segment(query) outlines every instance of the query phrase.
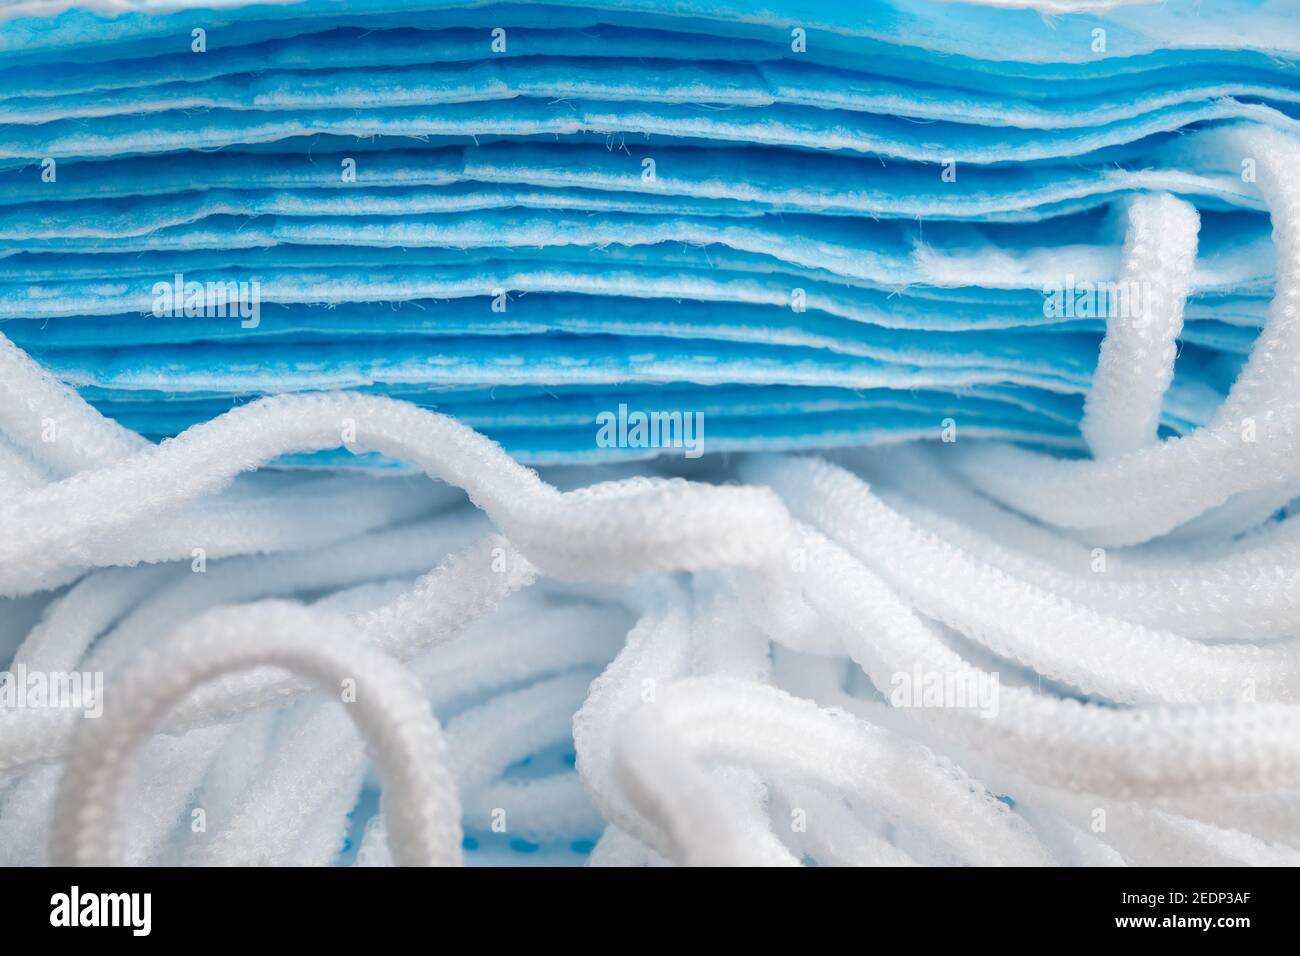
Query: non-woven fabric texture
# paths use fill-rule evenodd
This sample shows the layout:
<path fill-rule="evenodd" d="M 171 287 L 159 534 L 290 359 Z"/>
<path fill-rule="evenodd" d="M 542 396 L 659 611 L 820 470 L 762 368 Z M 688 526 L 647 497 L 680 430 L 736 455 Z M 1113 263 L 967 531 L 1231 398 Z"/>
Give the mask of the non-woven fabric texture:
<path fill-rule="evenodd" d="M 22 1 L 0 5 L 0 864 L 179 865 L 1298 865 L 1300 854 L 1300 24 L 1293 0 L 880 2 L 660 0 L 475 3 L 452 0 Z"/>

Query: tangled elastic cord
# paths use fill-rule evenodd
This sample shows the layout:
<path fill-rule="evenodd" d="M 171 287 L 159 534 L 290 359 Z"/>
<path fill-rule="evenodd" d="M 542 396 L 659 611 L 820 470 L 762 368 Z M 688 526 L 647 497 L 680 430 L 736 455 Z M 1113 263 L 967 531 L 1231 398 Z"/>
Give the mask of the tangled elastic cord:
<path fill-rule="evenodd" d="M 1155 442 L 1164 395 L 1172 380 L 1177 339 L 1182 330 L 1184 308 L 1194 264 L 1199 217 L 1192 205 L 1167 194 L 1138 197 L 1129 209 L 1120 288 L 1142 289 L 1141 301 L 1132 313 L 1110 315 L 1080 429 L 1095 457 L 1110 457 L 1135 451 Z"/>
<path fill-rule="evenodd" d="M 1300 305 L 1300 185 L 1291 173 L 1300 158 L 1300 144 L 1290 137 L 1270 130 L 1250 130 L 1237 136 L 1244 152 L 1258 156 L 1258 185 L 1270 205 L 1278 260 L 1276 285 L 1268 319 L 1243 370 L 1211 423 L 1189 436 L 1103 460 L 1067 462 L 1015 448 L 973 445 L 958 453 L 957 467 L 979 490 L 1025 514 L 1054 525 L 1085 530 L 1100 543 L 1137 544 L 1169 531 L 1237 495 L 1293 480 L 1300 451 Z M 1141 255 L 1143 246 L 1135 243 L 1128 251 Z"/>
<path fill-rule="evenodd" d="M 271 603 L 246 609 L 233 629 L 220 611 L 195 620 L 185 636 L 140 659 L 118 682 L 123 704 L 113 708 L 101 722 L 86 722 L 69 757 L 51 830 L 51 858 L 56 865 L 110 865 L 118 862 L 120 852 L 115 824 L 123 798 L 122 777 L 132 756 L 161 714 L 200 684 L 233 670 L 271 665 L 303 674 L 329 692 L 341 692 L 351 683 L 350 714 L 371 741 L 374 758 L 385 780 L 385 810 L 395 859 L 405 865 L 446 865 L 460 862 L 459 802 L 447 762 L 443 735 L 411 678 L 393 659 L 351 638 L 340 620 L 332 630 L 321 613 L 310 614 L 289 605 Z"/>
<path fill-rule="evenodd" d="M 1156 437 L 1197 248 L 1198 214 L 1173 195 L 1140 196 L 1128 206 L 1121 279 L 1146 282 L 1138 324 L 1109 323 L 1081 428 L 1096 459 L 1069 461 L 1015 447 L 973 442 L 859 450 L 827 458 L 756 453 L 706 465 L 696 481 L 650 473 L 591 483 L 587 472 L 542 477 L 457 420 L 390 398 L 358 393 L 288 395 L 252 401 L 155 445 L 101 415 L 7 340 L 0 340 L 0 594 L 45 602 L 8 667 L 105 674 L 102 718 L 61 707 L 0 713 L 0 853 L 12 862 L 46 838 L 52 862 L 330 863 L 346 844 L 357 863 L 451 864 L 496 833 L 523 846 L 579 845 L 594 863 L 760 864 L 961 862 L 974 864 L 1300 862 L 1300 653 L 1294 633 L 1300 602 L 1300 524 L 1271 517 L 1300 481 L 1300 188 L 1291 178 L 1300 146 L 1275 130 L 1233 133 L 1259 160 L 1259 185 L 1273 217 L 1279 267 L 1269 320 L 1224 405 L 1206 426 L 1181 439 Z M 403 460 L 423 477 L 293 476 L 262 471 L 282 455 L 341 448 Z M 187 841 L 178 824 L 198 806 L 213 825 L 204 842 Z M 64 423 L 66 441 L 44 444 L 31 422 L 52 416 Z"/>

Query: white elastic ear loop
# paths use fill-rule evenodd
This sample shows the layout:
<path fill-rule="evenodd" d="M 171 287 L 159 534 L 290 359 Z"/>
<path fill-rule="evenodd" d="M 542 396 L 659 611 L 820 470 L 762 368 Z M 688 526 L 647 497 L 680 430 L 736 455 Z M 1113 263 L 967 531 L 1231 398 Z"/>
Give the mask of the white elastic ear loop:
<path fill-rule="evenodd" d="M 879 501 L 863 482 L 845 470 L 819 460 L 757 458 L 745 463 L 744 474 L 774 487 L 797 516 L 823 528 L 905 594 L 922 612 L 948 624 L 1002 656 L 1022 662 L 1042 674 L 1121 703 L 1193 703 L 1242 700 L 1242 686 L 1258 687 L 1260 700 L 1300 701 L 1300 649 L 1290 644 L 1263 647 L 1246 645 L 1208 646 L 1166 631 L 1142 627 L 1074 603 L 1023 581 L 918 528 Z M 936 579 L 951 582 L 944 589 L 932 586 Z"/>
<path fill-rule="evenodd" d="M 82 721 L 68 758 L 51 831 L 51 860 L 56 865 L 117 865 L 122 858 L 117 825 L 124 800 L 123 784 L 134 754 L 163 716 L 196 687 L 228 673 L 265 666 L 288 669 L 316 683 L 330 696 L 351 688 L 355 697 L 344 705 L 374 749 L 376 764 L 385 783 L 383 801 L 393 855 L 400 865 L 457 865 L 461 863 L 460 807 L 440 727 L 411 677 L 399 664 L 367 644 L 350 637 L 344 619 L 281 602 L 268 602 L 250 607 L 215 611 L 194 620 L 180 637 L 141 657 L 106 693 L 102 717 Z"/>
<path fill-rule="evenodd" d="M 1293 174 L 1300 162 L 1300 141 L 1276 131 L 1254 128 L 1237 133 L 1243 149 L 1258 158 L 1259 186 L 1270 206 L 1278 255 L 1276 286 L 1269 318 L 1227 399 L 1210 424 L 1185 437 L 1105 461 L 1064 461 L 1015 447 L 969 445 L 951 449 L 957 466 L 983 492 L 1045 523 L 1084 530 L 1098 544 L 1137 544 L 1167 532 L 1239 493 L 1269 486 L 1300 475 L 1300 186 Z"/>
<path fill-rule="evenodd" d="M 973 513 L 990 502 L 965 489 L 939 503 L 932 492 L 938 485 L 915 471 L 908 471 L 911 481 L 887 490 L 873 485 L 873 491 L 891 508 L 919 527 L 996 569 L 1063 600 L 1096 609 L 1131 624 L 1141 624 L 1200 640 L 1231 641 L 1290 638 L 1300 606 L 1300 582 L 1285 569 L 1297 563 L 1297 555 L 1265 567 L 1236 562 L 1237 570 L 1210 562 L 1157 569 L 1133 562 L 1128 554 L 1095 550 L 1064 538 L 1059 554 L 1071 556 L 1066 568 L 1011 545 L 1022 519 L 1004 512 L 992 526 Z M 921 468 L 930 469 L 929 461 L 919 458 Z"/>
<path fill-rule="evenodd" d="M 25 454 L 10 444 L 4 437 L 0 435 L 0 495 L 7 497 L 48 482 L 51 478 Z"/>
<path fill-rule="evenodd" d="M 572 722 L 577 771 L 605 819 L 631 835 L 644 829 L 644 819 L 628 801 L 615 780 L 615 753 L 618 730 L 623 716 L 668 682 L 688 673 L 690 663 L 689 618 L 685 609 L 690 596 L 677 581 L 668 581 L 653 597 L 659 607 L 646 611 L 629 633 L 623 649 L 592 683 L 586 700 Z"/>
<path fill-rule="evenodd" d="M 699 761 L 654 705 L 644 704 L 624 720 L 614 760 L 614 775 L 623 793 L 647 822 L 637 828 L 637 835 L 670 860 L 689 866 L 738 866 L 797 865 L 797 861 L 787 852 L 782 855 L 762 853 L 735 812 L 719 780 Z"/>
<path fill-rule="evenodd" d="M 385 653 L 404 659 L 427 645 L 453 637 L 465 624 L 493 608 L 500 599 L 532 582 L 535 572 L 504 539 L 491 535 L 451 558 L 419 580 L 413 588 L 388 607 L 358 615 L 352 622 L 355 629 L 375 642 Z M 213 686 L 200 688 L 168 718 L 168 729 L 174 731 L 205 725 L 302 691 L 304 683 L 291 676 L 263 670 L 228 678 Z M 77 723 L 78 713 L 63 707 L 19 710 L 11 720 L 0 721 L 0 770 L 59 755 Z M 234 616 L 246 609 L 234 607 L 227 612 Z M 495 561 L 502 560 L 501 571 L 494 568 Z"/>
<path fill-rule="evenodd" d="M 375 395 L 345 393 L 278 396 L 241 406 L 125 461 L 23 494 L 0 504 L 0 521 L 9 532 L 0 538 L 0 577 L 58 567 L 99 536 L 125 532 L 153 514 L 222 488 L 238 473 L 256 468 L 284 453 L 331 449 L 342 445 L 342 422 L 356 425 L 355 452 L 376 451 L 420 466 L 428 475 L 464 487 L 472 499 L 531 561 L 549 575 L 611 581 L 658 571 L 730 565 L 762 567 L 781 551 L 789 532 L 788 518 L 776 497 L 762 488 L 723 487 L 673 480 L 638 479 L 561 493 L 512 459 L 500 446 L 450 417 Z M 50 512 L 61 515 L 57 524 L 44 519 Z"/>
<path fill-rule="evenodd" d="M 1266 323 L 1257 338 L 1247 362 L 1218 412 L 1208 427 L 1240 428 L 1243 418 L 1271 403 L 1293 402 L 1300 398 L 1300 182 L 1295 175 L 1300 163 L 1300 139 L 1266 127 L 1242 127 L 1229 135 L 1245 157 L 1256 158 L 1258 188 L 1269 204 L 1276 252 L 1275 288 Z"/>
<path fill-rule="evenodd" d="M 420 574 L 442 564 L 450 555 L 481 543 L 490 527 L 477 512 L 469 511 L 449 517 L 407 524 L 394 529 L 353 537 L 335 544 L 286 554 L 247 556 L 214 562 L 200 575 L 183 566 L 167 585 L 157 585 L 94 644 L 84 662 L 88 669 L 109 672 L 160 639 L 182 622 L 209 608 L 349 587 L 361 582 L 384 578 Z"/>
<path fill-rule="evenodd" d="M 891 817 L 908 819 L 927 829 L 963 858 L 985 865 L 1041 865 L 1051 862 L 1044 848 L 1017 818 L 925 748 L 857 720 L 839 709 L 824 709 L 770 686 L 723 677 L 685 679 L 660 692 L 655 703 L 639 706 L 621 725 L 616 757 L 617 777 L 628 799 L 655 827 L 638 833 L 668 857 L 693 865 L 754 863 L 755 846 L 735 820 L 728 820 L 728 805 L 703 769 L 706 760 L 719 760 L 832 792 L 852 793 L 880 806 Z M 923 805 L 914 800 L 917 792 L 927 794 Z"/>
<path fill-rule="evenodd" d="M 796 815 L 802 815 L 806 825 L 800 834 L 791 834 L 819 866 L 915 866 L 919 865 L 909 854 L 867 827 L 842 799 L 830 797 L 811 787 L 778 784 L 774 787 L 773 816 L 793 820 Z"/>
<path fill-rule="evenodd" d="M 988 721 L 967 707 L 910 707 L 901 712 L 1001 767 L 1045 785 L 1122 799 L 1224 795 L 1300 787 L 1300 741 L 1295 732 L 1300 706 L 1262 703 L 1209 707 L 1122 709 L 1086 705 L 1040 694 L 1024 687 L 1002 686 L 997 696 L 998 714 Z M 859 561 L 810 529 L 806 535 L 809 554 L 808 590 L 810 601 L 845 638 L 847 652 L 877 687 L 889 687 L 893 675 L 920 667 L 927 673 L 976 676 L 974 668 L 942 642 L 940 637 Z"/>
<path fill-rule="evenodd" d="M 327 800 L 337 810 L 336 795 L 361 774 L 366 764 L 365 748 L 342 714 L 325 701 L 302 725 L 279 735 L 266 768 L 246 786 L 222 819 L 229 822 L 213 831 L 195 857 L 201 865 L 309 865 L 323 853 L 331 857 L 336 844 L 312 847 L 305 827 L 312 816 L 326 811 Z M 535 589 L 523 592 L 487 618 L 471 625 L 459 639 L 435 646 L 411 661 L 410 669 L 438 713 L 460 701 L 576 668 L 594 668 L 614 657 L 617 639 L 626 631 L 626 612 L 605 606 L 577 604 L 556 608 L 545 603 Z M 528 791 L 511 790 L 509 781 L 477 791 L 459 774 L 464 820 L 490 820 L 492 808 L 509 807 L 511 833 L 529 840 L 528 831 L 573 820 L 587 820 L 595 814 L 574 773 L 568 772 L 551 786 L 534 786 L 546 781 L 529 781 Z M 371 586 L 339 593 L 313 606 L 339 611 Z M 549 837 L 597 833 L 601 824 L 595 822 Z M 561 716 L 565 737 L 575 703 Z M 444 729 L 454 750 L 454 721 Z"/>
<path fill-rule="evenodd" d="M 935 518 L 941 522 L 944 537 L 972 553 L 998 553 L 1015 557 L 999 564 L 1017 575 L 1031 562 L 1043 569 L 1051 588 L 1068 594 L 1073 588 L 1114 594 L 1123 590 L 1134 592 L 1123 616 L 1136 621 L 1139 610 L 1153 621 L 1165 613 L 1205 625 L 1204 617 L 1231 607 L 1238 633 L 1224 637 L 1239 637 L 1243 611 L 1277 607 L 1280 622 L 1293 620 L 1295 601 L 1278 592 L 1279 584 L 1270 584 L 1270 576 L 1280 577 L 1287 567 L 1300 563 L 1300 515 L 1264 525 L 1239 538 L 1237 527 L 1215 529 L 1216 538 L 1173 543 L 1167 538 L 1141 549 L 1106 552 L 1106 573 L 1099 575 L 1094 566 L 1098 555 L 1093 548 L 1036 523 L 975 492 L 940 463 L 947 450 L 910 446 L 886 450 L 863 450 L 835 456 L 851 464 L 854 471 L 884 477 L 905 502 L 908 514 L 924 514 L 928 527 Z M 1076 582 L 1069 586 L 1064 575 Z"/>
<path fill-rule="evenodd" d="M 151 446 L 146 439 L 102 415 L 0 333 L 0 432 L 8 436 L 16 445 L 59 474 L 67 475 L 124 458 Z"/>
<path fill-rule="evenodd" d="M 1177 338 L 1183 327 L 1183 315 L 1196 253 L 1199 215 L 1193 206 L 1166 193 L 1135 198 L 1128 210 L 1128 224 L 1116 297 L 1106 315 L 1107 324 L 1080 429 L 1095 458 L 1113 457 L 1151 445 L 1156 441 L 1163 397 L 1172 380 Z"/>

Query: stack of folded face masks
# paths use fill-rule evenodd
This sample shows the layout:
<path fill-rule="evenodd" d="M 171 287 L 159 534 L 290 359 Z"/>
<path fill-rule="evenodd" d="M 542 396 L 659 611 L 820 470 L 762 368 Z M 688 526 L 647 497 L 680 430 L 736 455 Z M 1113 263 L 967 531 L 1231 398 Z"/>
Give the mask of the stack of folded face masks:
<path fill-rule="evenodd" d="M 73 4 L 23 0 L 0 11 L 0 504 L 0 852 L 0 861 L 161 864 L 1295 864 L 1300 858 L 1300 521 L 1287 510 L 1300 494 L 1300 26 L 1291 0 L 1161 6 L 1094 0 L 811 2 L 617 0 L 495 4 L 434 0 Z"/>

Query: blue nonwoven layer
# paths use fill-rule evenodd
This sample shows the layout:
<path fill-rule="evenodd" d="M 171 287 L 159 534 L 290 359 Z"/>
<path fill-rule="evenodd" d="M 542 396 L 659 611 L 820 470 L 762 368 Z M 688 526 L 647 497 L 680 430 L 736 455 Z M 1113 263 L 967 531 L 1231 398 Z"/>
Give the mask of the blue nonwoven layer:
<path fill-rule="evenodd" d="M 1300 33 L 1281 2 L 1254 2 L 1245 28 L 1227 4 L 1189 16 L 1157 6 L 1045 20 L 1033 12 L 890 0 L 859 10 L 788 0 L 755 12 L 718 0 L 519 4 L 309 0 L 300 3 L 179 12 L 71 9 L 40 21 L 0 14 L 0 330 L 110 414 L 154 437 L 168 436 L 261 393 L 357 387 L 451 410 L 531 461 L 584 461 L 644 453 L 595 445 L 594 414 L 621 399 L 708 412 L 714 449 L 831 447 L 925 436 L 950 415 L 983 433 L 1078 451 L 1078 425 L 1107 319 L 1048 308 L 1053 287 L 1117 278 L 1127 202 L 1139 194 L 1166 190 L 1197 205 L 1202 223 L 1174 379 L 1162 412 L 1164 434 L 1183 433 L 1212 416 L 1264 323 L 1276 265 L 1269 220 L 1233 137 L 1253 123 L 1294 131 L 1300 111 Z M 257 312 L 223 311 L 158 310 L 158 288 L 234 288 Z M 205 51 L 191 51 L 194 27 L 204 29 Z M 345 459 L 318 454 L 310 464 L 330 468 Z"/>
<path fill-rule="evenodd" d="M 297 70 L 263 70 L 192 82 L 176 81 L 116 90 L 108 97 L 102 91 L 0 99 L 0 123 L 26 124 L 190 110 L 274 111 L 367 109 L 490 102 L 521 97 L 545 99 L 680 104 L 754 108 L 780 105 L 866 113 L 980 126 L 1051 130 L 1076 129 L 1134 120 L 1175 106 L 1209 108 L 1216 100 L 1241 99 L 1284 107 L 1300 102 L 1300 89 L 1278 82 L 1189 83 L 1179 87 L 1126 90 L 1123 95 L 1099 99 L 1064 96 L 1042 103 L 936 86 L 920 86 L 881 77 L 788 62 L 688 62 L 640 57 L 630 60 L 591 55 L 535 56 L 433 65 Z"/>
<path fill-rule="evenodd" d="M 925 77 L 918 76 L 917 60 L 875 50 L 872 56 L 845 56 L 814 42 L 811 50 L 796 55 L 780 37 L 742 40 L 697 33 L 608 25 L 589 17 L 568 26 L 530 27 L 482 14 L 476 28 L 465 26 L 443 28 L 315 29 L 278 39 L 233 46 L 226 32 L 212 36 L 205 56 L 175 57 L 166 43 L 140 48 L 139 54 L 123 60 L 102 60 L 100 51 L 77 50 L 76 58 L 50 65 L 0 68 L 0 92 L 6 100 L 186 83 L 271 70 L 323 70 L 474 62 L 483 60 L 485 24 L 508 29 L 508 45 L 492 51 L 493 62 L 521 57 L 586 57 L 705 61 L 748 64 L 814 65 L 903 82 L 908 89 L 945 88 L 1043 101 L 1051 108 L 1078 93 L 1079 75 L 1053 76 L 1041 71 L 1029 78 L 1006 72 L 992 77 L 968 69 L 955 69 L 936 59 L 925 61 Z M 1294 89 L 1295 76 L 1281 59 L 1253 65 L 1193 61 L 1178 65 L 1146 63 L 1143 58 L 1101 59 L 1097 64 L 1123 66 L 1115 72 L 1088 75 L 1087 93 L 1124 101 L 1131 92 L 1175 91 L 1226 84 L 1238 89 L 1263 85 Z"/>
<path fill-rule="evenodd" d="M 1119 267 L 1118 230 L 1107 217 L 1085 216 L 1066 221 L 1009 226 L 944 223 L 921 224 L 820 217 L 699 217 L 514 210 L 477 213 L 391 217 L 215 217 L 138 236 L 81 239 L 53 238 L 11 243 L 11 251 L 114 252 L 249 250 L 279 245 L 339 247 L 329 272 L 244 267 L 188 276 L 195 282 L 259 282 L 261 301 L 319 303 L 457 297 L 547 291 L 732 301 L 791 306 L 795 288 L 804 290 L 806 307 L 891 326 L 917 325 L 904 307 L 897 318 L 873 314 L 870 290 L 963 289 L 972 303 L 996 302 L 998 291 L 1041 291 L 1072 276 L 1095 281 L 1115 278 Z M 1266 220 L 1253 214 L 1205 215 L 1192 288 L 1200 294 L 1266 294 L 1272 285 L 1274 253 Z M 13 283 L 0 295 L 0 319 L 153 310 L 157 283 L 173 281 L 174 270 L 109 282 Z M 438 269 L 404 264 L 410 250 L 425 248 L 461 252 Z M 357 268 L 349 261 L 357 248 L 391 250 L 392 265 Z M 996 316 L 937 316 L 932 328 L 997 325 Z M 1036 316 L 1031 309 L 1009 324 L 1045 324 L 1057 319 L 1043 310 L 1040 298 Z M 681 248 L 699 247 L 693 262 Z M 528 262 L 517 261 L 518 250 L 527 250 Z"/>
<path fill-rule="evenodd" d="M 96 118 L 92 127 L 83 119 L 62 119 L 33 126 L 10 125 L 0 129 L 0 160 L 38 161 L 52 157 L 90 158 L 267 143 L 315 133 L 352 136 L 449 137 L 549 137 L 590 133 L 665 136 L 699 141 L 829 150 L 921 162 L 986 164 L 1081 158 L 1199 123 L 1246 119 L 1294 133 L 1300 125 L 1284 110 L 1229 98 L 1159 107 L 1139 116 L 1076 130 L 1033 130 L 935 121 L 924 125 L 903 117 L 785 105 L 707 109 L 694 105 L 575 99 L 560 101 L 522 97 L 500 101 L 455 102 L 434 108 L 418 106 L 280 111 L 215 109 L 203 112 L 200 124 L 185 110 Z"/>
<path fill-rule="evenodd" d="M 1203 132 L 1145 156 L 1136 169 L 1122 169 L 1111 163 L 1096 166 L 968 167 L 947 181 L 934 166 L 767 148 L 720 151 L 676 146 L 611 150 L 609 146 L 505 141 L 477 147 L 406 149 L 364 154 L 322 153 L 259 155 L 238 152 L 188 153 L 60 164 L 56 182 L 43 182 L 38 165 L 32 165 L 0 175 L 0 206 L 30 206 L 28 216 L 77 216 L 85 200 L 130 199 L 133 208 L 159 205 L 165 195 L 173 206 L 200 203 L 199 196 L 217 192 L 229 206 L 254 203 L 285 192 L 300 203 L 319 202 L 322 210 L 354 193 L 356 208 L 397 201 L 385 189 L 441 190 L 452 196 L 491 191 L 491 185 L 581 190 L 583 195 L 610 192 L 655 208 L 650 200 L 677 197 L 713 201 L 715 208 L 734 209 L 736 202 L 757 213 L 770 211 L 908 218 L 1031 221 L 1095 207 L 1141 189 L 1167 189 L 1213 207 L 1261 209 L 1260 197 L 1240 179 L 1239 157 Z M 645 159 L 654 159 L 654 178 L 646 177 Z"/>
<path fill-rule="evenodd" d="M 304 23 L 319 30 L 323 25 L 402 23 L 428 24 L 434 11 L 440 24 L 464 15 L 469 23 L 500 22 L 540 25 L 631 22 L 644 27 L 675 29 L 729 37 L 788 38 L 791 24 L 802 27 L 831 50 L 865 52 L 877 45 L 943 57 L 958 57 L 1031 76 L 1069 67 L 1080 78 L 1096 74 L 1098 65 L 1138 57 L 1152 57 L 1166 63 L 1187 60 L 1257 61 L 1300 55 L 1300 31 L 1288 0 L 1254 0 L 1206 5 L 1193 17 L 1163 6 L 1119 7 L 1102 16 L 1083 14 L 1048 20 L 1029 9 L 995 11 L 997 29 L 990 29 L 989 11 L 981 7 L 916 0 L 883 0 L 863 8 L 826 4 L 817 0 L 780 0 L 755 11 L 735 0 L 610 0 L 584 7 L 562 2 L 511 4 L 465 3 L 461 0 L 304 0 L 291 5 L 267 4 L 204 12 L 211 32 L 224 31 L 233 44 L 303 32 Z M 16 17 L 0 23 L 0 57 L 34 63 L 66 51 L 103 49 L 112 45 L 189 36 L 194 13 L 132 10 L 130 1 L 113 3 L 113 17 L 87 9 L 70 9 L 49 18 Z M 1095 48 L 1093 30 L 1107 29 L 1107 48 L 1100 54 Z"/>

